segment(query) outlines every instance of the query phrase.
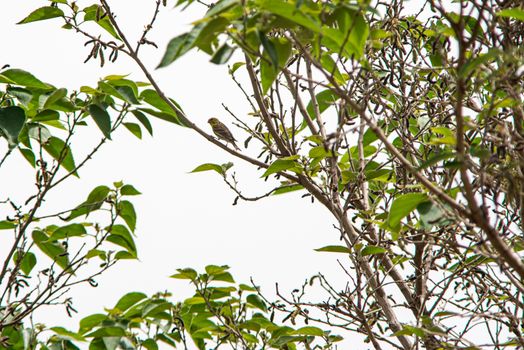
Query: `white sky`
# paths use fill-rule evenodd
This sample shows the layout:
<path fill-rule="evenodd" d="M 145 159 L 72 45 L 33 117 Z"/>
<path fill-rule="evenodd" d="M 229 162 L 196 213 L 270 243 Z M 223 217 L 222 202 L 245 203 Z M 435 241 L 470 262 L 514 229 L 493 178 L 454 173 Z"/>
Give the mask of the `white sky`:
<path fill-rule="evenodd" d="M 37 319 L 49 325 L 62 325 L 76 330 L 79 319 L 89 314 L 103 311 L 103 307 L 110 307 L 124 294 L 131 291 L 141 291 L 149 294 L 167 289 L 175 294 L 174 300 L 187 297 L 189 290 L 185 283 L 167 278 L 179 267 L 203 268 L 206 264 L 229 264 L 237 282 L 248 282 L 251 275 L 269 296 L 273 293 L 275 281 L 287 292 L 301 285 L 305 278 L 319 271 L 331 276 L 339 276 L 338 283 L 343 285 L 344 279 L 336 260 L 344 256 L 313 252 L 314 248 L 338 243 L 338 233 L 333 227 L 334 220 L 321 205 L 299 197 L 303 193 L 294 193 L 249 203 L 239 201 L 237 206 L 231 205 L 235 196 L 217 174 L 212 172 L 188 174 L 197 165 L 208 162 L 217 163 L 234 162 L 240 184 L 246 195 L 259 195 L 272 188 L 270 183 L 265 183 L 259 178 L 261 173 L 207 142 L 192 130 L 154 120 L 154 138 L 145 135 L 141 142 L 123 128 L 80 173 L 81 180 L 70 180 L 49 196 L 48 210 L 69 208 L 82 202 L 93 187 L 119 180 L 133 184 L 144 195 L 132 198 L 138 213 L 137 238 L 140 262 L 124 261 L 98 279 L 99 287 L 80 286 L 70 292 L 80 313 L 71 320 L 63 312 L 47 309 L 39 313 Z M 47 1 L 24 1 L 8 0 L 3 2 L 0 14 L 0 31 L 2 35 L 0 66 L 6 64 L 29 71 L 45 82 L 72 90 L 84 85 L 95 86 L 98 79 L 108 74 L 131 74 L 131 79 L 144 80 L 136 66 L 122 56 L 115 64 L 108 64 L 102 70 L 95 60 L 82 64 L 90 48 L 85 48 L 83 38 L 71 31 L 62 30 L 59 19 L 18 26 L 14 25 L 36 7 L 47 5 Z M 208 55 L 192 52 L 171 66 L 154 72 L 163 89 L 180 103 L 190 118 L 208 130 L 207 119 L 214 115 L 231 124 L 231 119 L 221 107 L 222 101 L 241 115 L 247 111 L 247 105 L 227 74 L 227 66 L 217 66 L 208 62 Z M 151 69 L 159 62 L 168 40 L 184 31 L 195 16 L 164 8 L 150 37 L 160 46 L 159 50 L 144 47 L 140 53 Z M 8 196 L 22 202 L 34 189 L 33 169 L 18 154 L 11 157 L 0 170 L 0 192 L 2 199 Z M 154 1 L 136 1 L 112 0 L 113 7 L 129 36 L 135 42 L 152 13 Z M 100 133 L 94 125 L 75 145 L 77 151 L 86 152 L 100 139 Z M 237 138 L 243 140 L 239 131 L 232 129 Z M 6 238 L 0 238 L 0 247 L 5 246 Z"/>

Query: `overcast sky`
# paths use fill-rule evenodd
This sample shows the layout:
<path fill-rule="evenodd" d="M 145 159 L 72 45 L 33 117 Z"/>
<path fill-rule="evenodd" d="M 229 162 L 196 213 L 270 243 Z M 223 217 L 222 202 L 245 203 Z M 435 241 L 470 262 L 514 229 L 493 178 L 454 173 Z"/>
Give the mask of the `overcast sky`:
<path fill-rule="evenodd" d="M 306 278 L 319 271 L 344 281 L 336 259 L 344 256 L 313 252 L 315 248 L 338 243 L 338 235 L 329 212 L 320 205 L 301 198 L 301 192 L 231 206 L 235 196 L 215 173 L 188 174 L 198 164 L 234 162 L 240 185 L 246 195 L 258 196 L 273 187 L 260 179 L 261 172 L 243 163 L 206 141 L 193 131 L 159 121 L 154 121 L 154 137 L 145 136 L 141 142 L 122 128 L 80 173 L 81 178 L 68 181 L 57 191 L 51 193 L 45 212 L 80 204 L 94 186 L 120 180 L 135 185 L 144 195 L 133 198 L 138 215 L 137 238 L 140 262 L 124 261 L 98 279 L 99 287 L 82 286 L 70 291 L 79 314 L 70 320 L 63 313 L 47 309 L 39 313 L 37 319 L 50 326 L 59 324 L 75 329 L 80 318 L 113 306 L 120 296 L 131 291 L 151 293 L 169 289 L 178 300 L 187 297 L 189 290 L 185 283 L 168 278 L 178 267 L 193 267 L 201 269 L 208 264 L 229 264 L 237 282 L 248 282 L 251 276 L 269 294 L 273 293 L 276 281 L 287 291 L 300 286 Z M 22 25 L 14 25 L 35 8 L 46 5 L 47 1 L 27 1 L 5 0 L 0 11 L 0 31 L 2 35 L 0 66 L 6 64 L 29 71 L 45 82 L 72 90 L 84 85 L 95 86 L 98 79 L 108 74 L 131 74 L 130 79 L 145 80 L 134 65 L 122 56 L 115 64 L 107 64 L 102 70 L 95 60 L 82 64 L 90 48 L 83 47 L 84 39 L 72 31 L 63 30 L 59 19 Z M 154 72 L 163 89 L 180 103 L 191 119 L 208 130 L 207 119 L 214 115 L 231 124 L 231 119 L 220 105 L 224 103 L 241 116 L 249 110 L 240 92 L 228 78 L 226 66 L 214 66 L 205 54 L 192 52 L 171 66 Z M 144 61 L 152 68 L 159 62 L 168 40 L 184 31 L 195 15 L 164 8 L 150 37 L 161 49 L 145 48 L 141 51 Z M 0 195 L 22 201 L 35 190 L 33 169 L 18 155 L 14 155 L 0 170 Z M 113 7 L 124 28 L 135 41 L 152 14 L 154 1 L 111 0 Z M 87 152 L 100 139 L 100 132 L 94 128 L 87 130 L 73 146 L 79 152 Z M 240 131 L 232 128 L 233 133 L 243 141 Z M 257 152 L 253 149 L 246 151 L 255 157 Z M 91 4 L 78 0 L 79 6 Z"/>

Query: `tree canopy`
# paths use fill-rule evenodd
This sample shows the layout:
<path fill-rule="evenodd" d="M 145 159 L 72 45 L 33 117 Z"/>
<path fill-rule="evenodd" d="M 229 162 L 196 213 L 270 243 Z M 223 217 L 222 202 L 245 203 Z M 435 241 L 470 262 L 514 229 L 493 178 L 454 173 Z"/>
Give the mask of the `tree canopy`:
<path fill-rule="evenodd" d="M 358 348 L 391 349 L 466 349 L 524 347 L 523 300 L 524 140 L 523 73 L 524 10 L 518 1 L 473 0 L 412 2 L 281 0 L 151 1 L 152 16 L 139 37 L 130 37 L 108 0 L 100 0 L 86 7 L 74 1 L 60 0 L 34 10 L 20 24 L 60 18 L 64 29 L 76 32 L 87 49 L 86 61 L 117 65 L 122 54 L 132 59 L 147 82 L 112 75 L 72 93 L 51 85 L 22 70 L 5 66 L 0 72 L 0 131 L 6 142 L 4 160 L 13 152 L 20 152 L 35 170 L 37 193 L 22 206 L 6 201 L 13 211 L 0 224 L 0 228 L 12 232 L 12 245 L 0 273 L 1 297 L 0 348 L 76 349 L 79 343 L 88 341 L 90 349 L 157 349 L 160 343 L 176 347 L 261 349 L 334 348 L 342 338 L 356 339 Z M 141 194 L 133 185 L 121 183 L 98 186 L 78 206 L 48 217 L 37 216 L 47 193 L 84 166 L 121 125 L 139 138 L 146 132 L 152 134 L 151 117 L 192 130 L 239 162 L 250 163 L 269 190 L 255 197 L 245 196 L 229 162 L 203 160 L 192 172 L 211 172 L 221 177 L 239 201 L 253 201 L 297 191 L 331 213 L 338 243 L 317 249 L 339 258 L 345 288 L 339 290 L 321 271 L 289 295 L 278 293 L 278 300 L 268 300 L 257 284 L 237 284 L 226 266 L 208 265 L 203 272 L 182 267 L 171 277 L 191 282 L 195 296 L 175 303 L 167 291 L 149 297 L 139 292 L 126 293 L 112 309 L 84 317 L 77 332 L 53 326 L 51 338 L 40 335 L 45 329 L 31 328 L 26 320 L 37 307 L 63 300 L 67 289 L 100 274 L 120 260 L 138 258 L 133 236 L 137 217 L 130 197 Z M 153 69 L 163 69 L 195 49 L 208 54 L 211 64 L 225 65 L 251 111 L 244 116 L 225 106 L 239 149 L 226 137 L 215 137 L 208 126 L 169 96 L 154 77 Z M 201 9 L 202 15 L 187 33 L 176 33 L 159 56 L 157 67 L 147 67 L 140 52 L 144 45 L 158 47 L 151 33 L 161 10 L 170 6 Z M 95 126 L 102 137 L 86 157 L 78 160 L 70 146 L 77 129 Z M 329 295 L 321 302 L 309 299 L 308 291 L 316 286 Z M 34 270 L 43 255 L 51 258 L 48 267 Z"/>

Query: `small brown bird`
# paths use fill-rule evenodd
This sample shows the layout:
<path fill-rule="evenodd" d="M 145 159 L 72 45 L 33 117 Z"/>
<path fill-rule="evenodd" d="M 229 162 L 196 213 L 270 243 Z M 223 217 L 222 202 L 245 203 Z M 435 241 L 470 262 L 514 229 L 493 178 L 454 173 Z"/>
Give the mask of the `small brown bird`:
<path fill-rule="evenodd" d="M 233 136 L 230 130 L 221 122 L 216 118 L 211 118 L 207 121 L 211 126 L 214 133 L 219 139 L 226 141 L 226 143 L 231 143 L 234 147 L 236 149 L 240 151 L 240 149 L 236 144 L 236 140 Z"/>

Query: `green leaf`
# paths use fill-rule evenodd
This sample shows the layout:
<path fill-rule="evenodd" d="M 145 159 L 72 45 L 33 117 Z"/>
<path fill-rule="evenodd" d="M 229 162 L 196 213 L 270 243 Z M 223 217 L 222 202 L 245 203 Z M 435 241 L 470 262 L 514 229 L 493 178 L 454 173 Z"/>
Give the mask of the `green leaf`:
<path fill-rule="evenodd" d="M 259 0 L 255 2 L 260 6 L 261 10 L 262 9 L 279 16 L 287 19 L 293 22 L 313 31 L 317 33 L 321 33 L 322 29 L 321 25 L 316 19 L 305 14 L 299 9 L 297 9 L 295 5 L 290 2 L 286 2 L 281 0 Z"/>
<path fill-rule="evenodd" d="M 235 48 L 230 46 L 226 43 L 223 44 L 223 45 L 218 48 L 211 58 L 210 62 L 211 62 L 218 65 L 227 63 L 233 54 L 235 50 Z"/>
<path fill-rule="evenodd" d="M 518 8 L 508 8 L 510 9 L 505 9 L 500 11 L 496 13 L 497 16 L 502 17 L 515 19 L 520 21 L 524 21 L 524 9 Z"/>
<path fill-rule="evenodd" d="M 74 341 L 85 341 L 84 337 L 77 333 L 68 330 L 62 327 L 51 327 L 50 329 L 58 335 L 60 339 L 62 339 Z"/>
<path fill-rule="evenodd" d="M 75 218 L 83 215 L 87 215 L 91 212 L 96 210 L 100 208 L 107 197 L 110 191 L 109 187 L 101 185 L 103 186 L 98 186 L 90 192 L 87 199 L 70 213 L 66 220 L 69 221 Z"/>
<path fill-rule="evenodd" d="M 43 144 L 43 147 L 47 153 L 51 155 L 54 159 L 58 161 L 64 169 L 70 172 L 74 170 L 76 167 L 72 153 L 68 145 L 66 145 L 64 141 L 56 137 L 52 136 L 48 140 L 47 142 Z M 73 174 L 74 176 L 79 177 L 76 171 Z"/>
<path fill-rule="evenodd" d="M 79 332 L 77 333 L 83 334 L 97 326 L 98 326 L 109 317 L 103 314 L 93 314 L 83 318 L 79 323 Z"/>
<path fill-rule="evenodd" d="M 320 92 L 316 94 L 316 98 L 318 105 L 320 114 L 322 113 L 330 107 L 334 105 L 339 98 L 339 96 L 335 94 L 332 90 L 328 89 Z M 316 119 L 316 116 L 314 112 L 313 102 L 311 100 L 306 107 L 308 113 L 312 119 Z"/>
<path fill-rule="evenodd" d="M 8 69 L 0 73 L 0 82 L 28 87 L 29 88 L 33 88 L 45 90 L 49 90 L 53 89 L 53 87 L 39 80 L 35 76 L 28 72 L 20 69 Z"/>
<path fill-rule="evenodd" d="M 154 340 L 150 338 L 142 342 L 141 345 L 147 350 L 158 350 L 159 348 L 155 340 Z"/>
<path fill-rule="evenodd" d="M 132 113 L 143 126 L 144 126 L 151 136 L 153 135 L 153 131 L 152 126 L 149 120 L 141 111 L 137 110 L 133 110 Z"/>
<path fill-rule="evenodd" d="M 92 332 L 85 335 L 85 337 L 90 338 L 114 337 L 121 337 L 126 335 L 126 331 L 123 328 L 114 326 L 111 326 L 107 327 L 102 327 Z"/>
<path fill-rule="evenodd" d="M 162 68 L 167 66 L 173 63 L 177 59 L 190 50 L 193 46 L 191 33 L 189 32 L 180 35 L 171 39 L 168 44 L 165 51 L 164 55 L 156 68 Z"/>
<path fill-rule="evenodd" d="M 23 109 L 17 106 L 8 106 L 10 107 L 0 108 L 0 130 L 7 140 L 9 145 L 9 148 L 12 149 L 16 147 L 18 143 L 18 138 L 23 127 L 25 123 L 26 117 L 25 113 Z"/>
<path fill-rule="evenodd" d="M 261 177 L 266 177 L 272 174 L 288 170 L 292 171 L 296 173 L 301 173 L 302 169 L 300 165 L 296 160 L 292 159 L 286 159 L 282 158 L 284 159 L 278 159 L 269 166 L 268 168 Z"/>
<path fill-rule="evenodd" d="M 48 6 L 43 7 L 39 8 L 31 13 L 25 18 L 16 24 L 22 24 L 54 18 L 65 16 L 62 10 L 56 7 Z"/>
<path fill-rule="evenodd" d="M 141 129 L 139 125 L 135 123 L 124 122 L 123 124 L 126 128 L 128 130 L 135 136 L 139 139 L 143 138 L 142 137 L 142 133 Z"/>
<path fill-rule="evenodd" d="M 147 296 L 147 295 L 143 293 L 139 292 L 130 292 L 122 297 L 117 303 L 114 308 L 119 310 L 123 312 L 127 310 L 131 307 L 135 305 L 142 300 L 148 297 Z"/>
<path fill-rule="evenodd" d="M 206 14 L 205 17 L 209 18 L 210 17 L 215 16 L 225 11 L 233 6 L 233 5 L 240 4 L 240 0 L 220 0 L 213 5 L 215 6 L 210 7 L 210 8 Z"/>
<path fill-rule="evenodd" d="M 124 200 L 119 203 L 118 211 L 118 215 L 124 220 L 131 230 L 133 232 L 135 231 L 136 225 L 136 213 L 133 205 L 131 202 Z"/>
<path fill-rule="evenodd" d="M 264 49 L 264 53 L 268 56 L 269 56 L 270 62 L 273 68 L 274 69 L 278 68 L 279 64 L 279 59 L 278 55 L 277 50 L 273 42 L 272 42 L 267 38 L 265 33 L 261 31 L 258 31 L 258 33 L 259 39 Z"/>
<path fill-rule="evenodd" d="M 80 224 L 75 223 L 73 224 L 67 225 L 59 228 L 55 230 L 49 238 L 47 242 L 51 242 L 68 238 L 73 237 L 81 237 L 86 235 L 87 233 L 84 226 Z"/>
<path fill-rule="evenodd" d="M 184 268 L 186 269 L 177 269 L 178 273 L 170 276 L 171 278 L 187 280 L 194 280 L 196 279 L 198 275 L 196 271 L 194 269 L 188 268 Z"/>
<path fill-rule="evenodd" d="M 171 114 L 175 114 L 175 112 L 171 107 L 158 93 L 158 92 L 152 89 L 144 89 L 140 95 L 140 98 L 145 102 L 156 108 L 161 111 Z"/>
<path fill-rule="evenodd" d="M 245 65 L 245 62 L 238 62 L 234 63 L 231 67 L 229 72 L 231 73 L 229 74 L 233 74 L 237 70 L 244 65 Z"/>
<path fill-rule="evenodd" d="M 310 158 L 319 158 L 324 159 L 324 158 L 337 156 L 338 155 L 334 154 L 332 150 L 326 150 L 322 144 L 321 146 L 317 146 L 310 149 L 309 154 L 308 154 Z"/>
<path fill-rule="evenodd" d="M 69 262 L 68 255 L 63 245 L 59 243 L 55 242 L 48 242 L 48 236 L 42 231 L 38 230 L 34 230 L 32 234 L 33 240 L 37 246 L 42 252 L 55 261 L 58 266 L 65 270 L 69 266 Z"/>
<path fill-rule="evenodd" d="M 0 221 L 0 230 L 3 230 L 16 228 L 17 225 L 15 223 L 8 221 Z"/>
<path fill-rule="evenodd" d="M 362 256 L 375 255 L 387 253 L 387 249 L 383 248 L 383 247 L 368 245 L 361 250 L 361 254 Z"/>
<path fill-rule="evenodd" d="M 290 333 L 290 334 L 295 335 L 316 336 L 324 336 L 324 331 L 321 329 L 317 327 L 310 326 L 306 326 L 298 329 Z"/>
<path fill-rule="evenodd" d="M 230 273 L 229 272 L 226 272 L 222 273 L 213 275 L 212 280 L 216 281 L 220 281 L 232 283 L 235 283 L 234 279 Z"/>
<path fill-rule="evenodd" d="M 47 98 L 45 102 L 43 107 L 46 109 L 53 105 L 56 102 L 67 96 L 67 89 L 63 88 L 61 88 L 52 92 Z"/>
<path fill-rule="evenodd" d="M 33 95 L 30 90 L 21 87 L 9 86 L 6 88 L 6 92 L 10 95 L 16 98 L 20 103 L 21 104 L 27 108 L 31 102 L 33 98 Z M 2 81 L 1 74 L 0 75 L 0 81 Z"/>
<path fill-rule="evenodd" d="M 214 265 L 207 265 L 205 268 L 206 273 L 210 275 L 215 275 L 220 274 L 226 272 L 229 268 L 229 266 L 225 265 L 220 266 Z"/>
<path fill-rule="evenodd" d="M 120 191 L 121 195 L 126 196 L 131 196 L 138 195 L 142 194 L 133 186 L 128 184 L 121 186 Z"/>
<path fill-rule="evenodd" d="M 484 64 L 488 64 L 497 59 L 501 56 L 502 52 L 497 49 L 491 49 L 484 53 L 480 53 L 477 57 L 470 59 L 463 65 L 458 69 L 458 74 L 462 77 L 466 78 L 478 67 Z"/>
<path fill-rule="evenodd" d="M 36 166 L 36 157 L 31 149 L 28 149 L 19 147 L 18 149 L 26 160 L 31 164 L 33 168 Z"/>
<path fill-rule="evenodd" d="M 399 196 L 394 200 L 391 206 L 388 217 L 388 222 L 391 227 L 396 227 L 400 223 L 401 219 L 405 217 L 411 213 L 421 202 L 427 201 L 428 197 L 426 193 L 408 193 Z"/>
<path fill-rule="evenodd" d="M 349 254 L 350 252 L 350 251 L 347 247 L 343 246 L 330 245 L 324 247 L 315 249 L 315 251 L 320 252 L 325 252 L 342 253 Z"/>
<path fill-rule="evenodd" d="M 421 203 L 417 206 L 417 211 L 419 212 L 421 224 L 422 227 L 429 230 L 434 226 L 444 226 L 449 224 L 452 222 L 447 216 L 445 212 L 442 207 L 446 208 L 446 205 L 437 205 L 430 201 L 425 202 Z"/>
<path fill-rule="evenodd" d="M 107 15 L 105 15 L 105 11 L 102 6 L 95 4 L 88 7 L 83 10 L 85 14 L 84 21 L 94 21 L 102 28 L 112 36 L 117 39 L 121 40 Z"/>
<path fill-rule="evenodd" d="M 32 270 L 36 264 L 37 260 L 36 255 L 30 252 L 26 252 L 23 256 L 21 261 L 20 262 L 20 268 L 22 272 L 26 275 L 29 275 Z M 18 251 L 14 254 L 13 258 L 13 262 L 17 262 L 19 258 L 19 256 Z"/>
<path fill-rule="evenodd" d="M 215 171 L 220 174 L 225 176 L 225 172 L 221 165 L 210 163 L 206 163 L 196 167 L 196 168 L 191 171 L 191 173 L 201 172 L 208 171 Z"/>
<path fill-rule="evenodd" d="M 404 325 L 402 329 L 402 330 L 399 331 L 394 333 L 393 335 L 395 336 L 410 335 L 415 335 L 419 337 L 424 337 L 425 335 L 425 333 L 423 329 L 421 328 L 408 325 Z"/>
<path fill-rule="evenodd" d="M 105 229 L 111 233 L 106 240 L 124 248 L 136 258 L 137 256 L 137 249 L 133 238 L 131 234 L 127 228 L 123 225 L 117 225 L 119 224 L 109 227 Z"/>
<path fill-rule="evenodd" d="M 261 65 L 261 78 L 262 92 L 265 94 L 269 89 L 278 75 L 282 67 L 284 67 L 291 54 L 291 45 L 287 39 L 283 38 L 270 38 L 264 47 L 266 55 L 266 60 L 262 60 Z M 272 63 L 267 62 L 268 57 Z"/>
<path fill-rule="evenodd" d="M 295 184 L 293 185 L 285 185 L 278 188 L 274 191 L 273 191 L 272 195 L 279 195 L 284 194 L 290 192 L 296 191 L 304 189 L 305 188 L 301 185 Z"/>
<path fill-rule="evenodd" d="M 157 68 L 165 67 L 171 64 L 190 50 L 195 47 L 198 47 L 205 52 L 210 53 L 211 45 L 215 39 L 218 32 L 219 33 L 229 24 L 229 20 L 222 17 L 216 17 L 212 19 L 198 24 L 189 32 L 180 35 L 170 40 L 163 57 Z"/>
<path fill-rule="evenodd" d="M 142 108 L 140 110 L 163 120 L 183 126 L 187 126 L 188 125 L 182 111 L 182 109 L 179 104 L 174 101 L 175 100 L 170 99 L 171 103 L 178 109 L 178 111 L 173 109 L 155 90 L 150 89 L 146 89 L 140 94 L 140 99 L 160 110 L 162 112 L 158 112 L 150 109 Z"/>
<path fill-rule="evenodd" d="M 41 143 L 46 143 L 49 139 L 52 136 L 50 131 L 43 125 L 39 124 L 35 124 L 31 123 L 32 124 L 28 124 L 28 136 L 31 138 L 36 140 Z"/>
<path fill-rule="evenodd" d="M 106 138 L 111 139 L 110 135 L 111 131 L 111 120 L 109 115 L 107 111 L 96 104 L 92 104 L 88 106 L 89 112 L 95 122 Z"/>
<path fill-rule="evenodd" d="M 247 304 L 248 303 L 257 308 L 263 311 L 267 312 L 267 307 L 264 302 L 260 297 L 259 295 L 255 294 L 251 294 L 246 297 Z"/>

